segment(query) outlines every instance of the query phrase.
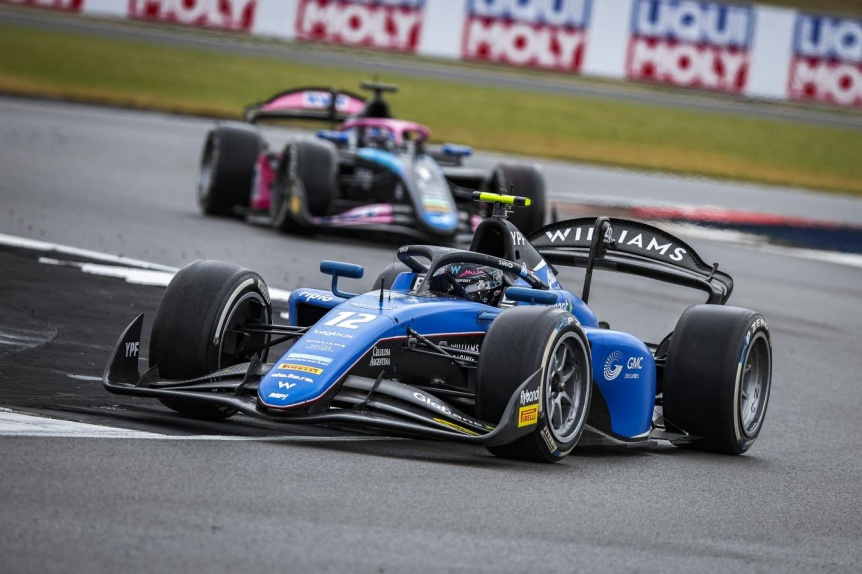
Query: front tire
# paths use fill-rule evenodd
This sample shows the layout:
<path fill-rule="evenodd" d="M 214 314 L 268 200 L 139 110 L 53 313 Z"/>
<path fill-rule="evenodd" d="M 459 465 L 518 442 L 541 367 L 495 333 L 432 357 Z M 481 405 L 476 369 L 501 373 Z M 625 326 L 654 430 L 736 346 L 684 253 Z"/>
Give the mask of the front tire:
<path fill-rule="evenodd" d="M 568 454 L 576 445 L 582 433 L 588 414 L 592 388 L 591 363 L 588 340 L 581 326 L 571 314 L 561 309 L 535 306 L 520 306 L 505 311 L 495 318 L 483 342 L 478 369 L 476 408 L 478 418 L 497 424 L 516 389 L 537 371 L 541 372 L 540 412 L 534 431 L 511 444 L 489 448 L 490 453 L 503 458 L 540 462 L 556 462 Z M 531 397 L 523 397 L 520 407 L 529 406 Z"/>
<path fill-rule="evenodd" d="M 544 225 L 547 202 L 544 177 L 535 166 L 518 164 L 499 164 L 492 170 L 490 179 L 487 186 L 487 191 L 494 193 L 511 194 L 527 197 L 532 200 L 530 206 L 517 208 L 510 214 L 508 219 L 525 235 Z"/>
<path fill-rule="evenodd" d="M 338 164 L 337 154 L 331 146 L 323 142 L 302 140 L 290 143 L 285 148 L 278 166 L 272 191 L 271 204 L 271 214 L 274 227 L 280 231 L 289 233 L 308 231 L 310 222 L 306 221 L 305 212 L 311 216 L 321 216 L 326 215 L 334 195 L 337 182 Z"/>
<path fill-rule="evenodd" d="M 745 309 L 712 305 L 694 305 L 682 314 L 672 335 L 663 384 L 663 413 L 668 430 L 683 431 L 703 438 L 680 446 L 706 451 L 736 455 L 747 452 L 759 435 L 767 409 L 771 386 L 772 355 L 770 332 L 761 314 Z"/>
<path fill-rule="evenodd" d="M 263 139 L 254 127 L 236 122 L 232 122 L 219 125 L 208 132 L 201 157 L 197 187 L 197 198 L 201 210 L 207 215 L 234 216 L 238 214 L 238 208 L 249 208 L 256 163 L 259 156 L 264 147 Z"/>
<path fill-rule="evenodd" d="M 165 292 L 154 321 L 149 348 L 149 366 L 158 366 L 160 375 L 168 379 L 180 380 L 198 377 L 232 365 L 250 361 L 255 350 L 267 342 L 267 335 L 243 333 L 243 327 L 257 323 L 270 323 L 272 314 L 267 286 L 259 275 L 242 267 L 224 262 L 199 260 L 187 265 L 176 274 Z M 235 409 L 201 403 L 169 399 L 159 399 L 166 407 L 191 417 L 212 420 L 224 419 L 236 413 Z M 261 360 L 267 359 L 265 350 L 261 355 Z"/>

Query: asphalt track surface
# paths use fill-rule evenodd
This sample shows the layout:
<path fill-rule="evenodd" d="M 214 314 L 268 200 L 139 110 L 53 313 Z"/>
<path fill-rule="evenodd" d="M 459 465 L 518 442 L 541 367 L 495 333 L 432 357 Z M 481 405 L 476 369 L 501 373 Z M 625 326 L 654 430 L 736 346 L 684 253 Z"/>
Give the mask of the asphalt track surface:
<path fill-rule="evenodd" d="M 0 408 L 0 485 L 0 553 L 3 572 L 220 572 L 237 571 L 330 572 L 728 572 L 858 572 L 862 563 L 859 424 L 862 399 L 858 325 L 862 319 L 862 268 L 796 252 L 697 236 L 685 236 L 707 261 L 719 261 L 737 282 L 731 303 L 761 311 L 771 326 L 774 348 L 773 392 L 763 433 L 747 456 L 731 457 L 685 452 L 670 446 L 580 449 L 556 466 L 508 462 L 473 447 L 437 442 L 365 437 L 314 427 L 276 427 L 239 416 L 220 424 L 188 421 L 151 402 L 107 394 L 98 380 L 114 339 L 137 312 L 147 312 L 149 329 L 162 289 L 87 273 L 68 263 L 86 261 L 87 256 L 0 246 Z M 219 258 L 252 267 L 274 288 L 326 287 L 329 279 L 316 271 L 321 258 L 361 263 L 372 277 L 394 258 L 392 245 L 335 237 L 293 238 L 238 221 L 202 217 L 192 192 L 207 120 L 0 98 L 0 233 L 179 267 L 195 258 Z M 720 203 L 730 197 L 737 208 L 777 210 L 839 220 L 859 214 L 859 200 L 785 190 L 655 176 L 556 163 L 544 166 L 553 198 L 604 192 L 638 201 Z M 602 319 L 653 340 L 673 328 L 676 314 L 690 301 L 687 295 L 639 281 L 601 278 L 593 286 L 593 300 Z M 490 164 L 498 158 L 479 153 L 476 162 Z"/>

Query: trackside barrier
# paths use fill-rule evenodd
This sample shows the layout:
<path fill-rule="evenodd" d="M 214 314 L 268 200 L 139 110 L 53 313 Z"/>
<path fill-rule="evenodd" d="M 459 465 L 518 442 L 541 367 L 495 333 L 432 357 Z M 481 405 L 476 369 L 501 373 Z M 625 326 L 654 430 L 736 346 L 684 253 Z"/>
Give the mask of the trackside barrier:
<path fill-rule="evenodd" d="M 845 106 L 862 106 L 862 20 L 815 14 L 773 7 L 699 0 L 0 0 L 2 3 L 75 12 L 90 15 L 163 22 L 294 40 L 373 48 L 427 56 L 554 70 L 565 73 L 693 87 L 768 99 L 827 102 Z"/>

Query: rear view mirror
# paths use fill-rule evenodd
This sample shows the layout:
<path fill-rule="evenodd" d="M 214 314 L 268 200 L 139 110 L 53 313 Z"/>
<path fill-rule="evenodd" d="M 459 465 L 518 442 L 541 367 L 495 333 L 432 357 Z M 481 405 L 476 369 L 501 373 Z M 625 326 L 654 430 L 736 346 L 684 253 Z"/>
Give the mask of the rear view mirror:
<path fill-rule="evenodd" d="M 552 291 L 513 286 L 506 289 L 505 294 L 506 298 L 519 302 L 531 304 L 548 305 L 552 305 L 558 302 L 558 296 L 556 292 Z"/>
<path fill-rule="evenodd" d="M 363 277 L 364 273 L 364 268 L 359 265 L 328 260 L 323 260 L 320 264 L 320 269 L 323 273 L 332 275 L 331 291 L 334 295 L 344 298 L 351 298 L 357 296 L 356 294 L 338 291 L 337 285 L 338 277 L 344 277 L 354 279 L 359 279 Z"/>

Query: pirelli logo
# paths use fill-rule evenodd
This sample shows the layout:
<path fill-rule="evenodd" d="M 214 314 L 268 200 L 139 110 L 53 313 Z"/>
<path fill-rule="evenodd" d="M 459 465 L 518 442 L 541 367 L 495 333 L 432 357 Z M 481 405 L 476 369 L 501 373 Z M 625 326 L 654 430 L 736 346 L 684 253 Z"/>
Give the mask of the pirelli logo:
<path fill-rule="evenodd" d="M 279 364 L 278 368 L 281 370 L 292 370 L 304 372 L 318 375 L 322 373 L 324 369 L 304 365 L 283 363 L 284 364 Z"/>
<path fill-rule="evenodd" d="M 528 426 L 537 424 L 538 416 L 538 404 L 535 404 L 519 407 L 518 427 Z"/>

